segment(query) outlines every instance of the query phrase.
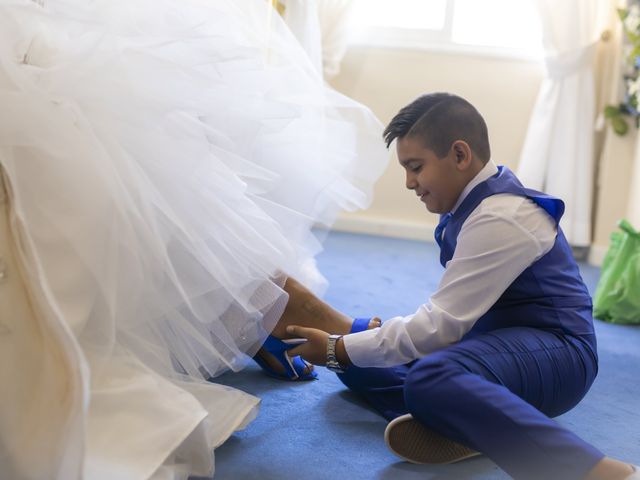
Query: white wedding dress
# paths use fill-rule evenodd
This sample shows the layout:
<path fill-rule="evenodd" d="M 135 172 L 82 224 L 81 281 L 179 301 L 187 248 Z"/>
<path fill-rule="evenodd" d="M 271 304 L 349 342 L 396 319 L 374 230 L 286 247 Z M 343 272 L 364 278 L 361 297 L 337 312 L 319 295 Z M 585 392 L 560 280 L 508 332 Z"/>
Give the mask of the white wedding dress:
<path fill-rule="evenodd" d="M 310 229 L 316 223 L 330 224 L 340 210 L 365 207 L 387 158 L 380 136 L 382 126 L 366 108 L 326 87 L 316 70 L 277 14 L 262 0 L 0 0 L 0 479 L 125 480 L 209 475 L 213 470 L 212 450 L 256 415 L 257 398 L 205 380 L 224 371 L 241 369 L 277 321 L 288 299 L 281 287 L 288 274 L 312 285 L 321 280 L 312 259 L 321 246 Z"/>

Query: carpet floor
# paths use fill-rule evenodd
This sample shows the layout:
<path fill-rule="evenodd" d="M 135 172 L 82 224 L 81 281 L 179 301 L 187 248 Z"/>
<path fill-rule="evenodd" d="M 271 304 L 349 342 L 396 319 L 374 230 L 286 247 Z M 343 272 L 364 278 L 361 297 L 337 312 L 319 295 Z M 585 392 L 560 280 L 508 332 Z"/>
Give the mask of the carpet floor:
<path fill-rule="evenodd" d="M 340 383 L 336 376 L 323 368 L 318 368 L 319 379 L 313 382 L 289 383 L 267 377 L 251 362 L 243 372 L 226 374 L 216 380 L 256 395 L 262 400 L 258 418 L 244 430 L 236 433 L 215 452 L 216 471 L 214 478 L 218 480 L 335 480 L 343 478 L 353 480 L 468 479 L 487 480 L 510 478 L 486 457 L 477 457 L 449 466 L 418 466 L 401 461 L 386 449 L 383 438 L 386 422 Z M 353 316 L 377 315 L 383 318 L 412 313 L 435 289 L 443 268 L 438 263 L 438 250 L 436 244 L 336 232 L 331 232 L 324 243 L 325 250 L 318 258 L 319 268 L 331 283 L 324 299 L 337 308 Z M 558 421 L 607 454 L 633 463 L 640 463 L 640 327 L 607 324 L 596 320 L 600 360 L 599 375 L 585 399 L 572 411 L 557 418 Z M 580 263 L 582 275 L 592 294 L 599 278 L 599 269 Z"/>

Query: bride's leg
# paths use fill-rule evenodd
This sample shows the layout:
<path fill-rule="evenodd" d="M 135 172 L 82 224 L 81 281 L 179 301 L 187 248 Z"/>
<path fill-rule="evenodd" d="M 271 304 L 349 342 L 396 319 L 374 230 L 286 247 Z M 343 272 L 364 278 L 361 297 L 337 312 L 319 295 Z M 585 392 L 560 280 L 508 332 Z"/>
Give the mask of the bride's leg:
<path fill-rule="evenodd" d="M 289 276 L 283 288 L 290 296 L 284 312 L 271 334 L 278 338 L 288 338 L 292 336 L 285 332 L 288 325 L 296 325 L 320 329 L 333 334 L 346 334 L 350 332 L 353 319 L 343 313 L 338 311 L 320 299 L 303 285 L 293 278 Z M 380 325 L 380 319 L 375 318 L 370 321 L 369 328 L 374 328 Z"/>

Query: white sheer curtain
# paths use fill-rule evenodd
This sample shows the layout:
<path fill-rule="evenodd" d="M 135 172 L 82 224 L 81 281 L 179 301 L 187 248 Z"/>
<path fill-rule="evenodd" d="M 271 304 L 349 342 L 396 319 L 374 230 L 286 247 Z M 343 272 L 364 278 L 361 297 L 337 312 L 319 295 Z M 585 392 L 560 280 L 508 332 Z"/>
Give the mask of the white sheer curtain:
<path fill-rule="evenodd" d="M 296 38 L 308 55 L 317 71 L 322 73 L 322 51 L 320 23 L 318 13 L 317 0 L 288 0 L 280 2 L 284 5 L 283 17 L 287 25 Z"/>
<path fill-rule="evenodd" d="M 518 175 L 525 185 L 562 198 L 566 204 L 566 212 L 561 224 L 570 243 L 575 246 L 589 246 L 591 241 L 591 225 L 594 172 L 594 148 L 595 94 L 593 65 L 596 49 L 601 33 L 608 1 L 598 0 L 533 0 L 540 12 L 545 56 L 546 73 L 533 111 L 518 168 Z"/>
<path fill-rule="evenodd" d="M 347 49 L 350 31 L 350 21 L 354 4 L 353 0 L 318 0 L 318 11 L 321 30 L 323 71 L 326 78 L 332 77 L 336 75 L 340 72 L 340 65 Z"/>
<path fill-rule="evenodd" d="M 347 49 L 349 30 L 349 21 L 353 6 L 353 0 L 280 0 L 285 7 L 283 17 L 292 32 L 306 51 L 315 67 L 324 74 L 325 79 L 339 74 L 341 61 Z"/>

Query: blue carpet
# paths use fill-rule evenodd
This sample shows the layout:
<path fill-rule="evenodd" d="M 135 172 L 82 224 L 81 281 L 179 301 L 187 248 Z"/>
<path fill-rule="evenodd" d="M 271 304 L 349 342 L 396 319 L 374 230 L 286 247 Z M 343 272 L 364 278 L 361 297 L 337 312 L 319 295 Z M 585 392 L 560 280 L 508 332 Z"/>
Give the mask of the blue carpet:
<path fill-rule="evenodd" d="M 242 480 L 246 479 L 281 480 L 387 479 L 391 480 L 428 479 L 503 479 L 510 478 L 487 458 L 478 457 L 450 466 L 417 466 L 400 461 L 385 448 L 383 437 L 386 422 L 346 389 L 331 372 L 318 367 L 319 381 L 303 383 L 287 383 L 267 377 L 252 363 L 243 372 L 221 376 L 217 381 L 251 393 L 263 399 L 259 416 L 246 430 L 236 433 L 216 451 L 216 479 Z M 442 270 L 438 262 L 438 250 L 436 244 L 333 232 L 326 239 L 324 252 L 318 257 L 319 267 L 331 283 L 325 299 L 335 307 L 354 316 L 377 315 L 384 318 L 413 312 L 435 288 Z M 597 320 L 596 327 L 599 338 L 600 373 L 590 392 L 577 408 L 556 420 L 608 454 L 633 463 L 640 463 L 640 328 L 606 324 Z M 582 274 L 592 294 L 598 281 L 599 269 L 581 263 Z"/>

